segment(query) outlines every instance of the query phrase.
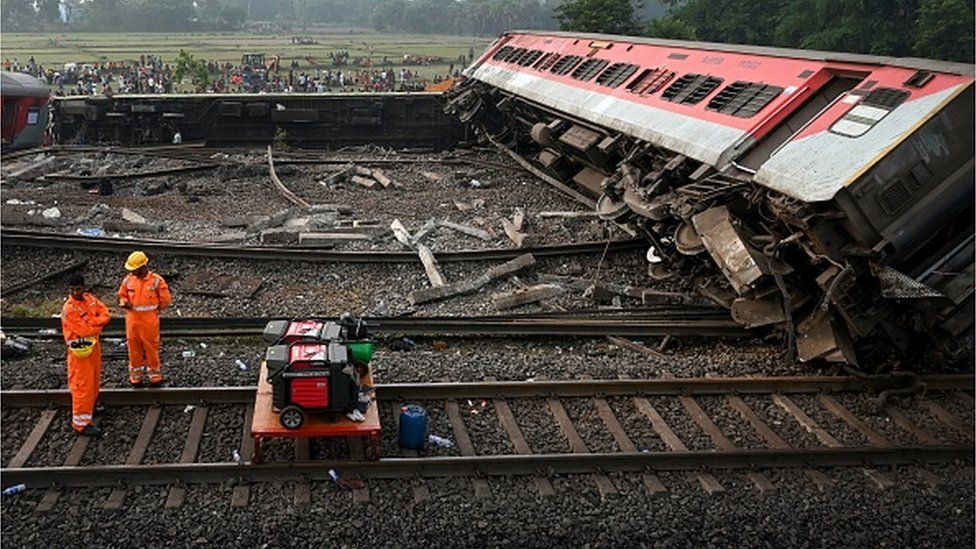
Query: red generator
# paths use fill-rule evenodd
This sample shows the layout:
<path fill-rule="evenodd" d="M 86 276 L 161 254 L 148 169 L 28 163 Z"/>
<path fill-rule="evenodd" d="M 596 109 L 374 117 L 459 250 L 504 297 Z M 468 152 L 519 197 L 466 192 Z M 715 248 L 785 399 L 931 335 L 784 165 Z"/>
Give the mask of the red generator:
<path fill-rule="evenodd" d="M 306 319 L 282 320 L 275 320 L 268 322 L 263 332 L 263 339 L 270 345 L 299 342 L 362 341 L 368 339 L 367 323 L 360 318 L 345 312 L 337 322 L 314 318 Z"/>
<path fill-rule="evenodd" d="M 297 429 L 304 423 L 306 412 L 328 412 L 344 414 L 360 408 L 360 370 L 349 359 L 349 353 L 346 345 L 338 342 L 300 342 L 273 346 L 267 349 L 266 358 L 269 381 L 272 386 L 273 407 L 279 411 L 279 421 L 286 429 Z"/>

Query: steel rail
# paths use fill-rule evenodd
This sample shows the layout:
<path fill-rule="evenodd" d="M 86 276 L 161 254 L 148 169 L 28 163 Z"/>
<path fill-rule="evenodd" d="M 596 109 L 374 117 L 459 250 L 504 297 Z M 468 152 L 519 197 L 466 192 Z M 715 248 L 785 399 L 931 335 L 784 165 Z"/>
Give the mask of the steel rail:
<path fill-rule="evenodd" d="M 376 384 L 375 388 L 377 400 L 429 400 L 475 398 L 516 398 L 563 397 L 572 398 L 626 396 L 661 396 L 749 394 L 810 394 L 814 393 L 880 391 L 907 387 L 912 382 L 904 377 L 867 378 L 818 376 L 790 376 L 786 377 L 688 378 L 515 381 Z M 249 403 L 254 400 L 256 386 L 210 387 L 144 389 L 106 388 L 99 391 L 99 401 L 105 405 L 122 406 Z M 0 391 L 0 404 L 4 407 L 32 407 L 65 406 L 70 405 L 70 392 L 64 389 L 49 390 L 14 390 Z M 917 379 L 929 390 L 973 390 L 974 375 L 931 375 Z"/>
<path fill-rule="evenodd" d="M 720 311 L 704 313 L 683 313 L 674 310 L 654 317 L 614 316 L 585 318 L 503 317 L 374 317 L 365 319 L 373 333 L 413 335 L 496 336 L 516 337 L 539 336 L 621 336 L 630 337 L 671 336 L 747 337 L 754 333 L 742 327 Z M 200 318 L 164 317 L 161 322 L 161 332 L 163 336 L 178 337 L 259 336 L 270 318 Z M 60 319 L 5 317 L 0 319 L 0 325 L 6 333 L 51 338 L 60 337 Z M 125 335 L 124 318 L 113 318 L 102 333 L 103 337 L 119 337 Z"/>
<path fill-rule="evenodd" d="M 122 239 L 62 234 L 5 228 L 0 232 L 3 246 L 19 246 L 43 248 L 72 249 L 121 253 L 137 249 L 167 255 L 262 260 L 350 263 L 413 263 L 418 261 L 416 253 L 395 251 L 332 251 L 316 249 L 261 246 L 243 247 L 147 239 Z M 639 239 L 585 242 L 581 243 L 548 245 L 523 248 L 498 248 L 478 250 L 447 251 L 437 252 L 436 256 L 439 262 L 449 262 L 507 260 L 529 253 L 537 257 L 549 257 L 635 250 L 646 247 L 646 241 Z"/>
<path fill-rule="evenodd" d="M 10 468 L 0 469 L 5 484 L 25 484 L 30 487 L 55 485 L 87 487 L 114 486 L 121 484 L 163 485 L 178 483 L 203 483 L 234 479 L 253 481 L 328 480 L 330 471 L 376 479 L 397 479 L 417 477 L 445 477 L 556 474 L 574 474 L 602 472 L 687 471 L 706 469 L 734 470 L 763 468 L 832 467 L 934 463 L 971 462 L 974 445 L 946 446 L 911 446 L 884 448 L 869 447 L 794 449 L 748 449 L 725 451 L 696 451 L 468 456 L 458 457 L 388 458 L 371 461 L 309 461 L 235 464 L 231 462 L 145 465 L 106 465 Z"/>

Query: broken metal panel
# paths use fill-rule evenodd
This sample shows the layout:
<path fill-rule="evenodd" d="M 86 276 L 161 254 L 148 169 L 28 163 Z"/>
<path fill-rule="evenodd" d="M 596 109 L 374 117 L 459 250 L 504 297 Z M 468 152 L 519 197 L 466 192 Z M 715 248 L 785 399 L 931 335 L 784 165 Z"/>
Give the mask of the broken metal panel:
<path fill-rule="evenodd" d="M 942 293 L 910 277 L 887 265 L 874 265 L 872 269 L 881 286 L 881 293 L 883 297 L 894 299 L 946 298 Z"/>
<path fill-rule="evenodd" d="M 732 302 L 731 313 L 734 320 L 745 327 L 750 328 L 779 324 L 787 321 L 781 297 L 774 294 L 760 299 L 737 298 Z"/>
<path fill-rule="evenodd" d="M 836 326 L 837 322 L 833 321 L 830 314 L 825 311 L 816 311 L 797 326 L 796 346 L 799 359 L 803 362 L 807 362 L 820 359 L 830 362 L 857 364 L 852 341 L 846 330 Z"/>
<path fill-rule="evenodd" d="M 734 224 L 734 219 L 725 206 L 719 206 L 705 211 L 693 217 L 694 228 L 700 236 L 703 244 L 735 291 L 741 295 L 748 292 L 752 287 L 764 274 L 753 251 L 741 238 Z"/>

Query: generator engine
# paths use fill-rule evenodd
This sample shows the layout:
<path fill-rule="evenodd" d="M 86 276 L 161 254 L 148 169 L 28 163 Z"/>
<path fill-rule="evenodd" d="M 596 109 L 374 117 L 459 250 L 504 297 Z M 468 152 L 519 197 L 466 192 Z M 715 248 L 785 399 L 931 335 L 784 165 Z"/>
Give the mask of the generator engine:
<path fill-rule="evenodd" d="M 362 379 L 368 372 L 368 364 L 372 357 L 373 345 L 366 337 L 365 324 L 353 317 L 357 322 L 339 323 L 315 320 L 271 321 L 264 330 L 264 337 L 271 345 L 266 352 L 268 380 L 272 387 L 273 407 L 279 411 L 279 422 L 288 429 L 297 429 L 304 423 L 306 412 L 318 412 L 348 414 L 365 413 L 370 403 L 368 392 L 372 388 L 364 387 Z"/>

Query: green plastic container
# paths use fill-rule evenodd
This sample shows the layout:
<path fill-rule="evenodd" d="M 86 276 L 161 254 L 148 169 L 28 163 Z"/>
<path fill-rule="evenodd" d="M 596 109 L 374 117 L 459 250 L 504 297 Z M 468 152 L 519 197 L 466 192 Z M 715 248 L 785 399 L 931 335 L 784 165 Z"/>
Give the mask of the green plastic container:
<path fill-rule="evenodd" d="M 367 364 L 369 363 L 373 356 L 374 350 L 374 346 L 372 342 L 351 342 L 347 344 L 352 362 L 356 363 Z"/>

